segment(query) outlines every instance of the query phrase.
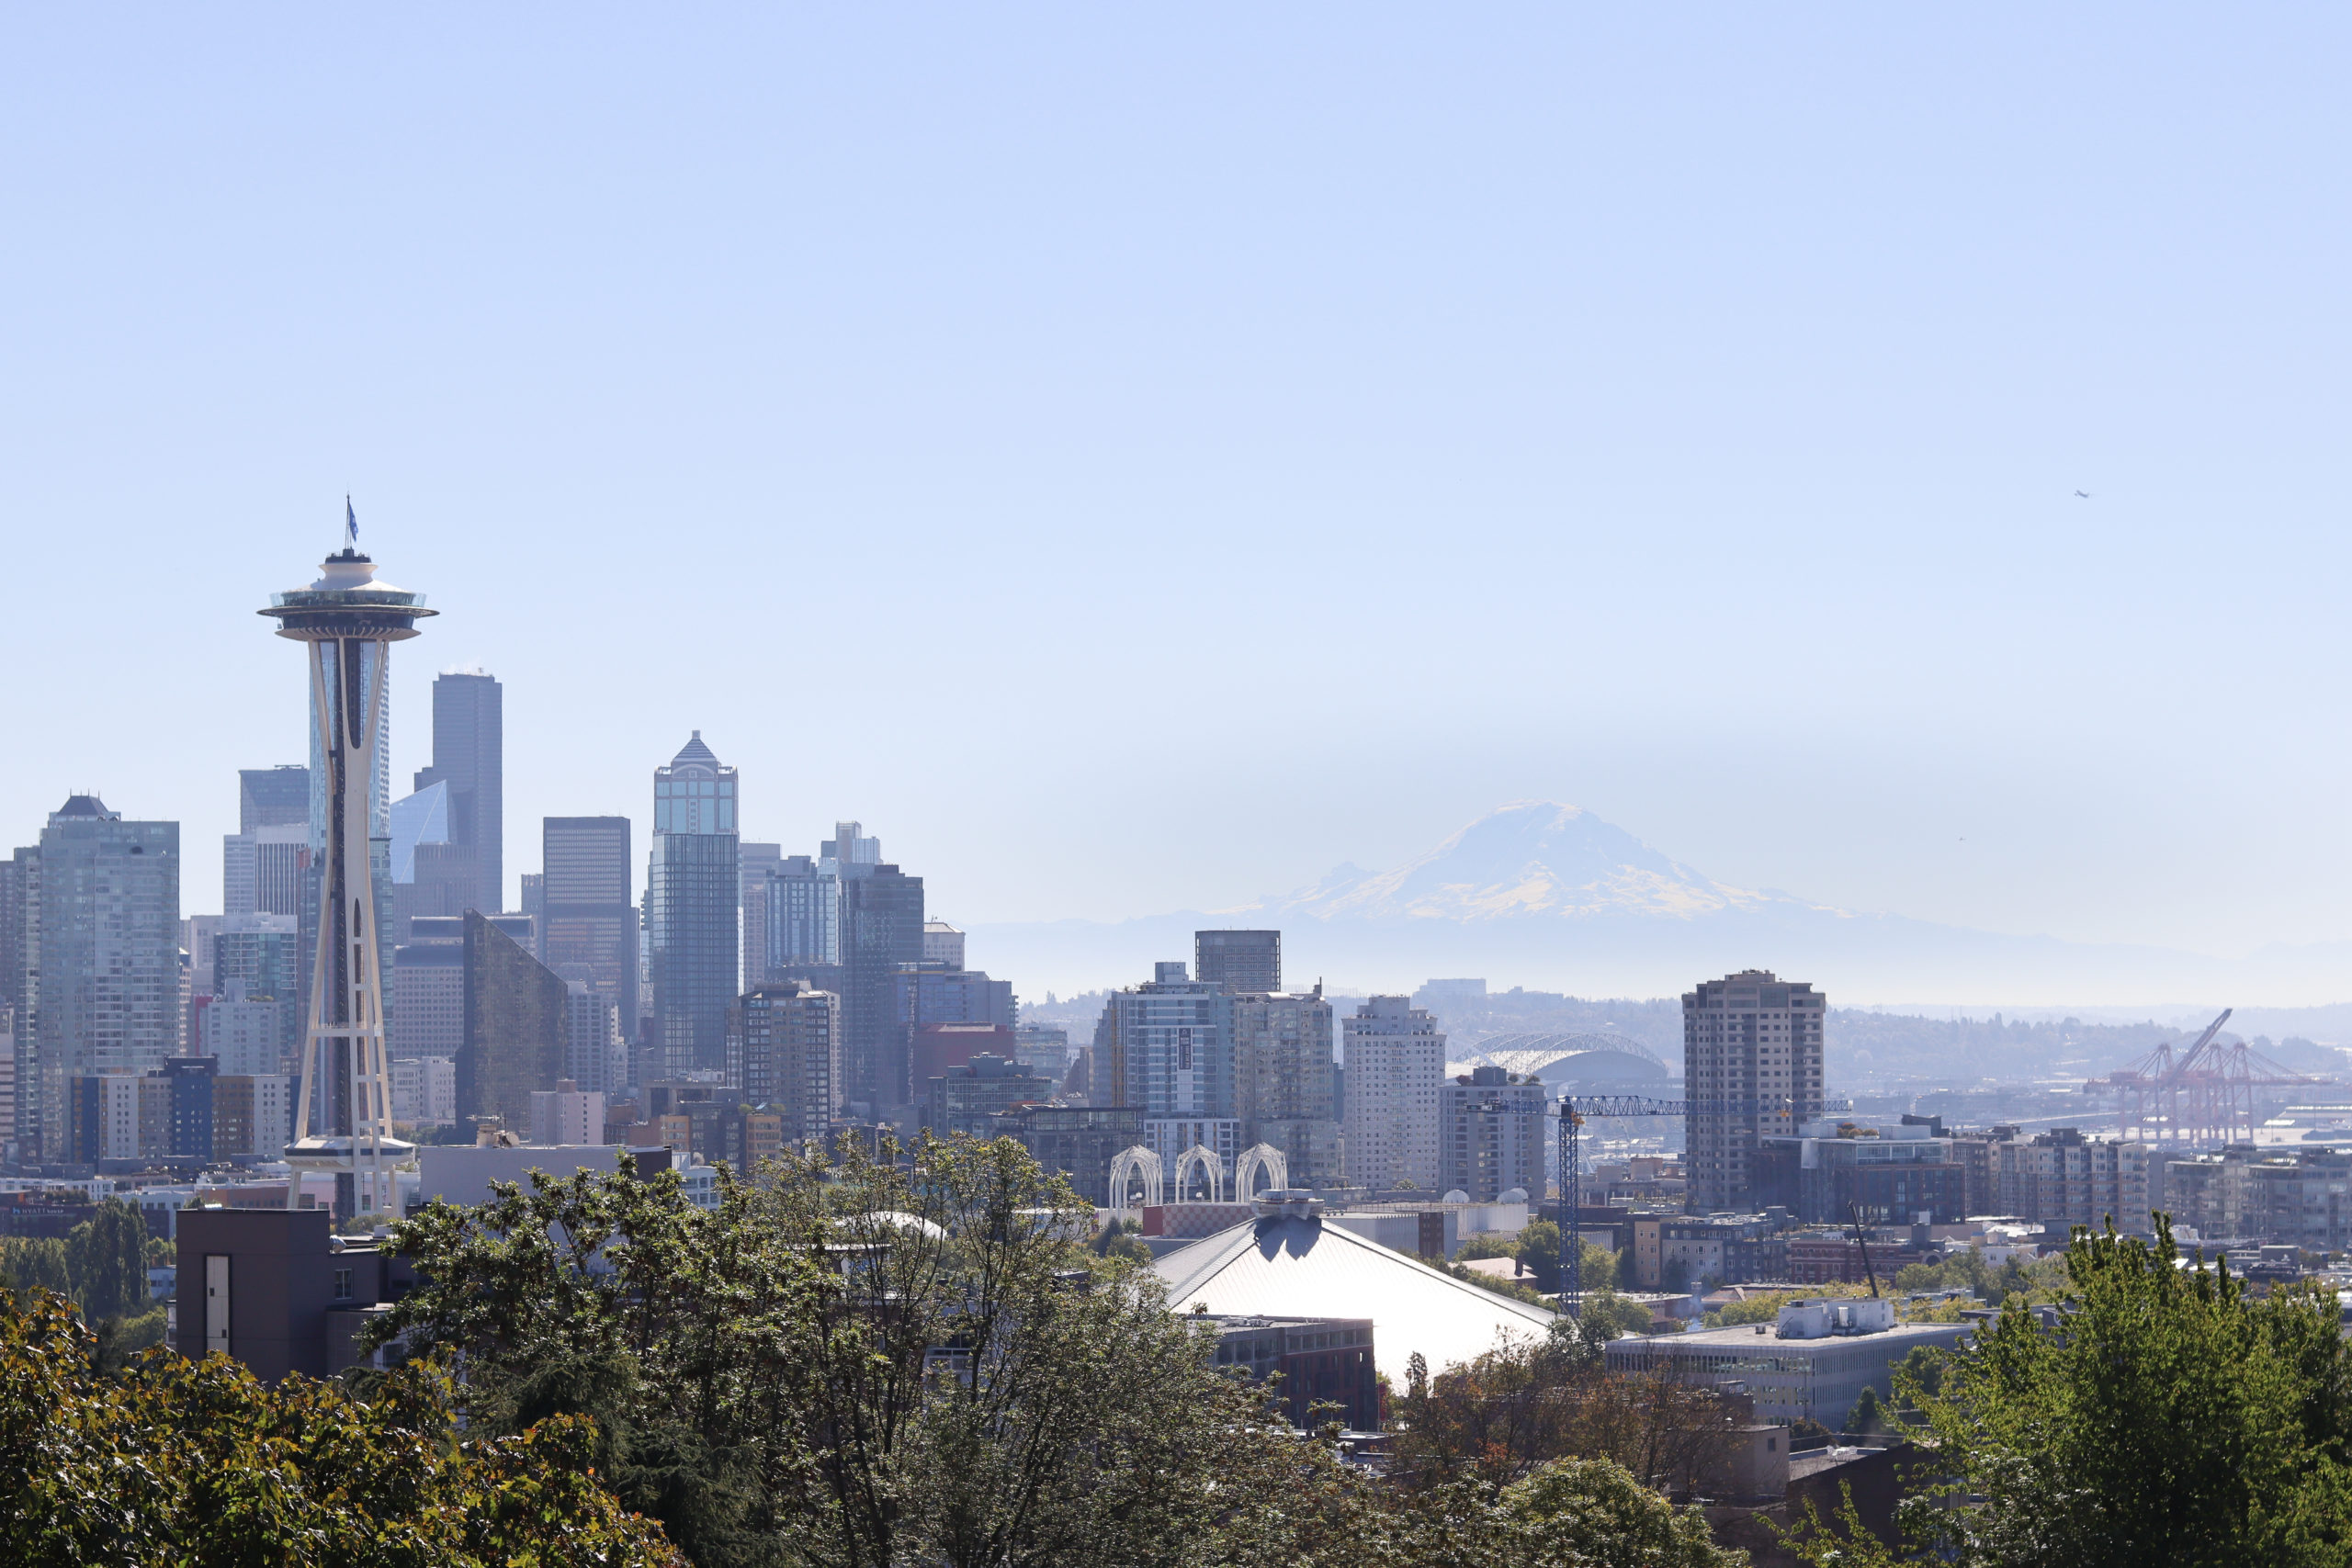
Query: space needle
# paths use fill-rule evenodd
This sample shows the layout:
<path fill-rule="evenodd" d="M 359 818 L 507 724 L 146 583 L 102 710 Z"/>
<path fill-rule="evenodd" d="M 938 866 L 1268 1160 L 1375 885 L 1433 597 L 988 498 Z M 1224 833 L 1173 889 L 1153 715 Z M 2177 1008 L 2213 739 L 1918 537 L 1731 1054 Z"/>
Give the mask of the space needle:
<path fill-rule="evenodd" d="M 390 644 L 418 636 L 417 621 L 434 615 L 421 595 L 376 580 L 373 561 L 356 549 L 356 519 L 346 501 L 346 547 L 324 559 L 321 576 L 308 587 L 277 593 L 259 614 L 277 621 L 277 635 L 309 644 L 312 712 L 322 757 L 324 811 L 317 942 L 301 1058 L 293 1143 L 288 1147 L 288 1209 L 298 1207 L 306 1172 L 329 1171 L 335 1176 L 334 1211 L 338 1221 L 393 1206 L 395 1170 L 413 1161 L 414 1145 L 393 1138 L 376 902 L 369 859 L 370 809 Z"/>

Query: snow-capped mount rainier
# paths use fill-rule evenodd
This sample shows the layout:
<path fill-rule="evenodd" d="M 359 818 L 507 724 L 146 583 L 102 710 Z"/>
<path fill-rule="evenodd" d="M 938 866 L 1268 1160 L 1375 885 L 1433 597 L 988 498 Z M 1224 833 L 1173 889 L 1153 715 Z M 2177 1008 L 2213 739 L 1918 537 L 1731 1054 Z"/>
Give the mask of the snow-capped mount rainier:
<path fill-rule="evenodd" d="M 1500 807 L 1462 829 L 1438 846 L 1391 872 L 1374 874 L 1345 865 L 1308 889 L 1261 904 L 1270 911 L 1323 920 L 1393 919 L 1477 922 L 1540 917 L 1589 918 L 1624 914 L 1690 919 L 1732 911 L 1760 911 L 1778 906 L 1814 910 L 1818 908 L 1778 893 L 1747 890 L 1719 883 L 1651 848 L 1629 832 L 1574 805 L 1523 800 Z"/>
<path fill-rule="evenodd" d="M 1028 995 L 1136 984 L 1160 960 L 1190 959 L 1196 928 L 1274 926 L 1283 930 L 1285 983 L 1303 988 L 1321 977 L 1341 992 L 1409 991 L 1431 976 L 1481 976 L 1500 989 L 1515 985 L 1593 998 L 1676 996 L 1700 979 L 1755 966 L 1818 984 L 1838 1002 L 1917 1001 L 2055 1006 L 2242 998 L 2274 1005 L 2321 1004 L 2352 993 L 2352 950 L 2342 943 L 2266 949 L 2238 959 L 1978 931 L 1893 915 L 1850 912 L 1780 891 L 1745 889 L 1716 881 L 1587 810 L 1559 802 L 1519 801 L 1495 808 L 1404 865 L 1380 873 L 1344 864 L 1306 888 L 1207 912 L 1186 911 L 1108 923 L 1075 920 L 971 926 L 971 958 Z"/>

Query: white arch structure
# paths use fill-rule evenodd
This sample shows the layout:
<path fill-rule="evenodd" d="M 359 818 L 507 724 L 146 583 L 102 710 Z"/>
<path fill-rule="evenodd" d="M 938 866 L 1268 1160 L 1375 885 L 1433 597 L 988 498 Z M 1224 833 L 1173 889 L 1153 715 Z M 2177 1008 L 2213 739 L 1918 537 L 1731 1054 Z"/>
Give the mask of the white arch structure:
<path fill-rule="evenodd" d="M 1245 1150 L 1237 1160 L 1232 1196 L 1235 1202 L 1247 1202 L 1252 1200 L 1251 1180 L 1253 1174 L 1262 1170 L 1267 1178 L 1267 1188 L 1273 1190 L 1288 1189 L 1289 1185 L 1286 1155 L 1281 1148 L 1261 1142 Z"/>
<path fill-rule="evenodd" d="M 1177 1156 L 1174 1171 L 1174 1195 L 1177 1201 L 1186 1201 L 1187 1176 L 1195 1166 L 1205 1168 L 1209 1184 L 1208 1202 L 1223 1201 L 1225 1170 L 1221 1158 L 1204 1145 L 1196 1144 Z"/>
<path fill-rule="evenodd" d="M 1128 1147 L 1114 1156 L 1109 1168 L 1109 1195 L 1113 1209 L 1127 1208 L 1127 1188 L 1130 1179 L 1139 1179 L 1143 1185 L 1142 1207 L 1158 1207 L 1163 1203 L 1163 1168 L 1159 1155 L 1147 1146 L 1139 1145 Z"/>

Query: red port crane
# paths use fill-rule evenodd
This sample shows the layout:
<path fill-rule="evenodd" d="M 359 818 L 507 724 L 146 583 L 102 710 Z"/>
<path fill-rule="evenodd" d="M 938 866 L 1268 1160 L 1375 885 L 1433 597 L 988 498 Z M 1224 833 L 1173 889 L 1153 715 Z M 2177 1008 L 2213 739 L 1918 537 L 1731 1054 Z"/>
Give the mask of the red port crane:
<path fill-rule="evenodd" d="M 2119 1137 L 2165 1142 L 2183 1149 L 2252 1139 L 2260 1116 L 2256 1090 L 2276 1087 L 2335 1085 L 2338 1080 L 2295 1072 L 2266 1057 L 2241 1042 L 2224 1045 L 2215 1042 L 2232 1010 L 2224 1010 L 2186 1052 L 2177 1054 L 2174 1043 L 2159 1045 L 2131 1066 L 2084 1084 L 2086 1096 L 2115 1096 Z"/>

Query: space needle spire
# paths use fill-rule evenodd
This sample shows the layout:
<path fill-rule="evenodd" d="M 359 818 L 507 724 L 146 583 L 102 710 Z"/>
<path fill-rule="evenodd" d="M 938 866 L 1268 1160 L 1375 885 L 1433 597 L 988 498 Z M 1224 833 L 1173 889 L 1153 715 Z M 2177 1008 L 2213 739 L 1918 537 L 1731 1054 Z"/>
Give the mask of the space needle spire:
<path fill-rule="evenodd" d="M 376 905 L 368 854 L 371 795 L 391 643 L 417 636 L 416 621 L 434 615 L 421 595 L 375 580 L 375 564 L 356 547 L 356 516 L 346 500 L 345 547 L 324 560 L 320 577 L 307 587 L 274 594 L 260 615 L 276 619 L 279 636 L 308 644 L 313 713 L 322 757 L 325 817 L 320 863 L 319 930 L 302 1051 L 293 1143 L 288 1147 L 289 1209 L 298 1206 L 305 1172 L 333 1172 L 337 1221 L 392 1205 L 395 1170 L 413 1160 L 413 1145 L 393 1138 Z"/>

